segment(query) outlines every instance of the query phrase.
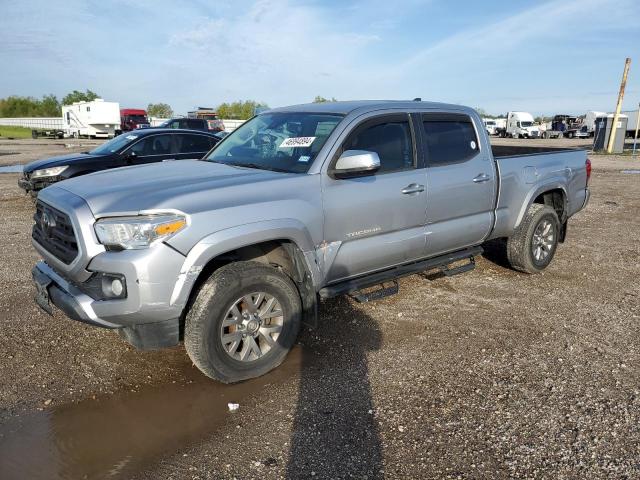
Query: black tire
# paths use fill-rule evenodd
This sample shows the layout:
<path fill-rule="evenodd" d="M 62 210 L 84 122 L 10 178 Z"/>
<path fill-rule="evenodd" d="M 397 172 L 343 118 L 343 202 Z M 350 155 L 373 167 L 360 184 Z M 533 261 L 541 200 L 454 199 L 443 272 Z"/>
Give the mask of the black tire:
<path fill-rule="evenodd" d="M 300 298 L 297 288 L 289 277 L 275 268 L 256 262 L 248 261 L 229 264 L 216 270 L 202 286 L 186 317 L 184 339 L 185 349 L 193 362 L 206 376 L 224 383 L 233 383 L 263 375 L 280 365 L 295 342 L 299 331 L 302 311 Z M 257 291 L 264 292 L 275 297 L 282 307 L 283 317 L 282 330 L 275 343 L 264 355 L 251 361 L 237 360 L 227 353 L 221 341 L 222 324 L 227 312 L 239 298 Z"/>
<path fill-rule="evenodd" d="M 553 258 L 557 248 L 560 231 L 560 223 L 556 212 L 552 207 L 541 204 L 532 204 L 529 208 L 522 221 L 512 236 L 507 239 L 507 257 L 512 268 L 522 272 L 533 274 L 541 272 L 549 265 Z M 535 258 L 533 245 L 536 228 L 545 221 L 549 221 L 552 228 L 552 244 L 546 257 L 539 260 Z"/>

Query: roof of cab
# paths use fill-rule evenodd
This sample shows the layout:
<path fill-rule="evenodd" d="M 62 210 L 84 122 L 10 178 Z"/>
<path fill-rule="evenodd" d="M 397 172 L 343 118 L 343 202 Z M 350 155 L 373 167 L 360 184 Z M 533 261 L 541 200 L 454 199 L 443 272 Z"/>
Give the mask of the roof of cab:
<path fill-rule="evenodd" d="M 358 110 L 363 112 L 376 110 L 398 108 L 414 109 L 418 107 L 427 109 L 431 108 L 438 109 L 462 109 L 466 110 L 469 108 L 458 105 L 415 100 L 358 100 L 356 101 L 344 101 L 334 102 L 312 103 L 295 105 L 271 109 L 260 113 L 273 112 L 298 112 L 321 113 L 333 113 L 346 115 L 354 111 Z"/>

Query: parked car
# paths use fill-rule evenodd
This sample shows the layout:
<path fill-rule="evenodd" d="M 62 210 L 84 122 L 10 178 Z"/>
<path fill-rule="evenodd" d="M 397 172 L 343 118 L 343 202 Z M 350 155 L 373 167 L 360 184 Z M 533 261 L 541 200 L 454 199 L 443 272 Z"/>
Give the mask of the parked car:
<path fill-rule="evenodd" d="M 174 118 L 165 121 L 156 128 L 172 128 L 187 129 L 205 131 L 212 132 L 216 133 L 221 131 L 217 126 L 214 128 L 210 128 L 209 120 L 198 118 Z"/>
<path fill-rule="evenodd" d="M 173 159 L 200 159 L 220 140 L 216 135 L 209 133 L 170 129 L 145 129 L 122 135 L 108 141 L 88 152 L 58 156 L 29 163 L 23 167 L 23 176 L 17 184 L 26 191 L 35 194 L 47 186 L 59 181 L 103 170 L 132 165 L 139 165 Z"/>
<path fill-rule="evenodd" d="M 318 300 L 347 293 L 364 302 L 397 293 L 399 277 L 432 269 L 450 276 L 472 270 L 486 240 L 503 238 L 508 261 L 514 269 L 531 274 L 545 270 L 566 237 L 568 219 L 588 203 L 591 165 L 585 150 L 520 146 L 492 146 L 479 116 L 472 108 L 427 102 L 387 102 L 364 101 L 299 105 L 262 112 L 231 133 L 200 161 L 171 162 L 103 172 L 44 189 L 38 198 L 32 244 L 44 259 L 33 268 L 37 304 L 51 314 L 54 305 L 72 319 L 116 330 L 137 348 L 171 347 L 182 339 L 193 363 L 208 376 L 223 382 L 235 382 L 264 374 L 281 363 L 296 339 L 301 322 L 316 323 Z"/>
<path fill-rule="evenodd" d="M 217 113 L 214 109 L 207 107 L 198 107 L 198 109 L 187 113 L 188 118 L 203 119 L 207 121 L 208 125 L 208 129 L 211 131 L 224 131 L 225 127 L 223 121 L 219 118 Z"/>

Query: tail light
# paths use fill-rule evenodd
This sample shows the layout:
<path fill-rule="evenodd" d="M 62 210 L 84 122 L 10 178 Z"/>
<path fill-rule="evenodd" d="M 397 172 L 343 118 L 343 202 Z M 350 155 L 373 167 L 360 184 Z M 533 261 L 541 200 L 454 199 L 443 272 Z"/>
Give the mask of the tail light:
<path fill-rule="evenodd" d="M 592 167 L 591 160 L 588 158 L 587 158 L 585 163 L 587 180 L 587 184 L 588 184 L 591 176 Z"/>

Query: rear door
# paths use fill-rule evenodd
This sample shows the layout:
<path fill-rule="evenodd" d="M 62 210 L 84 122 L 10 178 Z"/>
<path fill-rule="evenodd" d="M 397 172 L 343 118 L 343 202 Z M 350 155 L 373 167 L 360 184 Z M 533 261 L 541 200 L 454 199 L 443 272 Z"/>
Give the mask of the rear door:
<path fill-rule="evenodd" d="M 426 256 L 432 256 L 481 243 L 491 231 L 494 218 L 494 206 L 496 191 L 496 171 L 489 145 L 485 144 L 480 136 L 481 131 L 469 115 L 456 113 L 426 113 L 421 115 L 422 150 L 427 168 L 426 173 L 427 193 L 426 224 Z"/>
<path fill-rule="evenodd" d="M 380 156 L 381 168 L 375 175 L 357 178 L 337 179 L 325 173 L 323 179 L 324 241 L 334 247 L 327 252 L 335 252 L 335 260 L 325 259 L 330 264 L 327 280 L 333 282 L 389 267 L 415 259 L 423 255 L 425 240 L 424 232 L 426 199 L 424 167 L 419 163 L 412 123 L 408 114 L 387 114 L 368 119 L 356 126 L 343 143 L 329 166 L 329 170 L 342 152 L 348 150 L 362 150 L 375 152 Z"/>

